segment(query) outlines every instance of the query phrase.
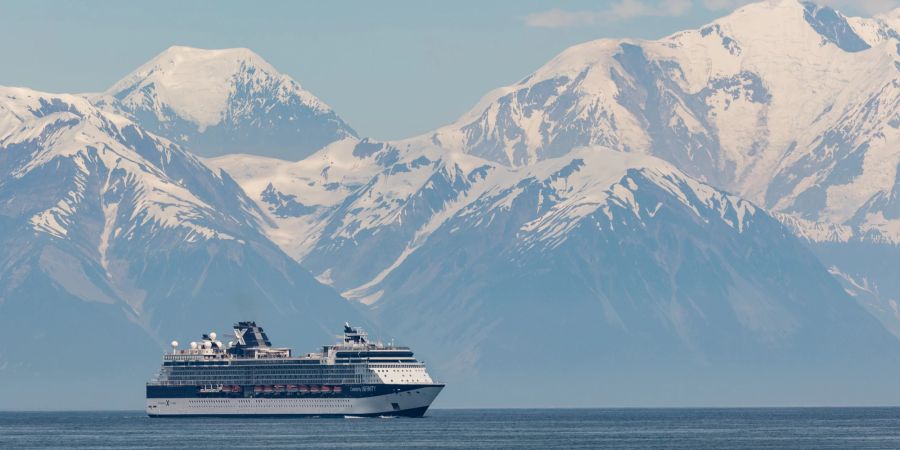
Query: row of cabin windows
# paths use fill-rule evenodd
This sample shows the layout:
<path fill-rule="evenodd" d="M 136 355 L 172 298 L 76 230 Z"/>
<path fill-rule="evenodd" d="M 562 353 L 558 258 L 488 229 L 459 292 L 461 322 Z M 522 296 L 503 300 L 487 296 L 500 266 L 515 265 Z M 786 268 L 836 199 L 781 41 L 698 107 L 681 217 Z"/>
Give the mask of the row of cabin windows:
<path fill-rule="evenodd" d="M 412 367 L 409 365 L 371 365 L 368 367 L 373 368 L 389 368 L 406 369 L 410 367 Z M 418 369 L 423 370 L 424 370 L 424 366 L 412 366 Z"/>
<path fill-rule="evenodd" d="M 316 378 L 312 379 L 292 378 L 271 378 L 260 380 L 247 380 L 239 378 L 229 378 L 220 377 L 216 378 L 194 378 L 172 379 L 166 381 L 188 384 L 209 384 L 213 385 L 220 384 L 252 385 L 267 384 L 287 384 L 291 383 L 306 384 L 353 384 L 358 380 L 343 378 Z"/>
<path fill-rule="evenodd" d="M 209 377 L 222 376 L 238 376 L 246 378 L 256 378 L 279 377 L 287 376 L 302 377 L 351 377 L 355 375 L 355 372 L 331 373 L 293 373 L 289 372 L 279 373 L 259 373 L 249 374 L 237 372 L 189 372 L 179 372 L 164 374 L 162 376 L 174 377 L 197 376 Z"/>
<path fill-rule="evenodd" d="M 228 377 L 232 378 L 237 377 L 249 379 L 262 379 L 276 377 L 282 378 L 287 377 L 310 378 L 317 378 L 352 377 L 357 374 L 352 372 L 344 373 L 312 374 L 293 373 L 269 374 L 254 374 L 232 373 L 223 373 L 219 372 L 215 373 L 191 372 L 185 373 L 174 373 L 162 377 L 172 379 L 176 378 L 193 377 Z"/>
<path fill-rule="evenodd" d="M 351 404 L 350 400 L 343 399 L 325 400 L 315 399 L 301 400 L 292 400 L 292 399 L 272 401 L 259 401 L 243 400 L 239 399 L 235 400 L 189 400 L 189 405 L 228 405 L 235 401 L 240 402 L 240 406 L 256 406 L 297 407 L 332 406 L 338 404 L 347 406 Z"/>

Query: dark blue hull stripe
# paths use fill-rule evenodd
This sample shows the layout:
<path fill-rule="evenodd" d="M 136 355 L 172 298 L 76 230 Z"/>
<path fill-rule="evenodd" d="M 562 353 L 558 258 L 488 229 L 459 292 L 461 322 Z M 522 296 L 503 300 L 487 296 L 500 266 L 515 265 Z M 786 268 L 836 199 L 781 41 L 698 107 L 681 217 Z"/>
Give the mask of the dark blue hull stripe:
<path fill-rule="evenodd" d="M 278 414 L 160 414 L 147 414 L 151 417 L 156 418 L 174 418 L 197 417 L 215 417 L 224 418 L 228 417 L 235 418 L 276 418 L 299 417 L 343 418 L 348 416 L 355 417 L 376 417 L 387 416 L 410 417 L 423 417 L 429 406 L 400 410 L 393 410 L 375 413 L 361 414 L 298 414 L 294 413 Z"/>

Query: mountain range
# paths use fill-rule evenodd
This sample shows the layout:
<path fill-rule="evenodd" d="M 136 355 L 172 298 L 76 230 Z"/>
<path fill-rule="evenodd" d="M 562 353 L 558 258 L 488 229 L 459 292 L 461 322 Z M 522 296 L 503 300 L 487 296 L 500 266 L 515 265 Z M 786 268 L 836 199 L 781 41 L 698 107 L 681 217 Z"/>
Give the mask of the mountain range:
<path fill-rule="evenodd" d="M 141 394 L 130 387 L 151 374 L 164 341 L 250 317 L 263 322 L 279 343 L 316 346 L 346 319 L 409 343 L 450 386 L 445 404 L 474 406 L 885 403 L 900 398 L 891 387 L 900 371 L 900 288 L 890 268 L 900 260 L 897 204 L 900 46 L 897 11 L 873 18 L 849 18 L 831 8 L 794 0 L 753 3 L 705 26 L 656 40 L 606 39 L 573 46 L 515 84 L 494 90 L 455 122 L 424 135 L 387 143 L 359 137 L 332 109 L 249 50 L 168 49 L 101 94 L 47 94 L 22 88 L 0 88 L 0 340 L 0 374 L 11 381 L 0 393 L 20 405 L 39 407 L 43 397 L 22 395 L 18 386 L 35 387 L 63 378 L 92 390 L 98 374 L 120 365 L 105 387 L 130 400 Z M 76 340 L 78 352 L 51 344 Z M 23 348 L 10 344 L 24 339 L 35 344 Z M 70 404 L 92 406 L 72 394 Z M 35 345 L 50 349 L 36 358 Z"/>

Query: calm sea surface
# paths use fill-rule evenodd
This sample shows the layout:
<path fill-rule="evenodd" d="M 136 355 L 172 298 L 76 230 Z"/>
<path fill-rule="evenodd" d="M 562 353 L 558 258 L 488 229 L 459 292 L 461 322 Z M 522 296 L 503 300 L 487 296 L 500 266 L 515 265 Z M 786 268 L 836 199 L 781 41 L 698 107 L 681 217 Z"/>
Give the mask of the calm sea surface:
<path fill-rule="evenodd" d="M 514 410 L 433 410 L 423 419 L 236 419 L 150 419 L 141 412 L 0 412 L 0 448 L 170 448 L 174 447 L 209 448 L 294 448 L 298 447 L 413 448 L 666 448 L 704 449 L 711 448 L 780 448 L 801 449 L 900 448 L 900 408 L 855 408 L 763 409 L 576 409 Z"/>

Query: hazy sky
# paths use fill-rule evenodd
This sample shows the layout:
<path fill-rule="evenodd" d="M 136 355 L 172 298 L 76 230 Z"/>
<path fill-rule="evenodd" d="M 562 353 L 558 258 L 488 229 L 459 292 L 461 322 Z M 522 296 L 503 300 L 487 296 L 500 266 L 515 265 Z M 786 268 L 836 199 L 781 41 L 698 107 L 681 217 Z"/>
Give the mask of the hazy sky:
<path fill-rule="evenodd" d="M 531 0 L 427 1 L 230 2 L 182 1 L 124 2 L 52 2 L 0 0 L 0 83 L 54 92 L 82 92 L 103 90 L 147 60 L 173 44 L 209 48 L 248 47 L 329 104 L 362 135 L 386 140 L 411 136 L 450 122 L 471 107 L 488 90 L 517 81 L 572 44 L 603 37 L 657 38 L 682 29 L 699 27 L 744 2 L 737 0 L 632 0 L 544 2 Z M 898 0 L 826 0 L 849 14 L 866 15 L 898 6 Z"/>

